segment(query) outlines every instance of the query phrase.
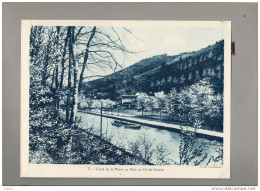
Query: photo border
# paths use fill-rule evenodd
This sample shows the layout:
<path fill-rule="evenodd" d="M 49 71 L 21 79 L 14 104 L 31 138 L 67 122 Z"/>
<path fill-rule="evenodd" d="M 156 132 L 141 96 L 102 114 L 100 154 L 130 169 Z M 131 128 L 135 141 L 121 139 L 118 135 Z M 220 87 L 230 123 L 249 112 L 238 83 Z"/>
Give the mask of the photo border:
<path fill-rule="evenodd" d="M 21 177 L 42 177 L 51 178 L 55 177 L 64 178 L 221 178 L 219 179 L 230 178 L 230 114 L 231 80 L 231 21 L 145 21 L 134 21 L 126 20 L 122 21 L 118 20 L 88 20 L 84 21 L 74 20 L 22 20 L 21 29 L 22 33 L 21 66 L 21 88 L 21 142 Z M 177 27 L 190 29 L 190 27 L 199 28 L 223 28 L 224 34 L 224 102 L 223 147 L 223 167 L 197 166 L 157 165 L 153 166 L 141 165 L 111 165 L 57 164 L 30 164 L 29 161 L 29 81 L 30 77 L 29 70 L 29 49 L 30 30 L 31 26 L 95 26 L 105 27 L 103 26 L 124 27 L 162 27 L 172 28 Z M 100 170 L 102 169 L 109 169 L 107 170 Z"/>
<path fill-rule="evenodd" d="M 257 25 L 258 21 L 257 14 L 258 10 L 257 3 L 3 3 L 3 96 L 3 103 L 2 153 L 3 165 L 2 180 L 4 186 L 31 185 L 177 185 L 237 185 L 258 185 L 258 162 L 257 99 L 257 75 L 258 61 L 257 54 L 258 50 L 257 45 Z M 69 179 L 55 178 L 51 179 L 41 178 L 20 178 L 20 89 L 20 73 L 21 75 L 20 64 L 21 59 L 20 50 L 21 35 L 20 24 L 22 19 L 77 19 L 81 20 L 86 19 L 103 19 L 108 19 L 161 20 L 231 20 L 232 24 L 232 39 L 236 44 L 236 54 L 232 56 L 232 66 L 231 137 L 231 179 L 156 179 L 139 179 L 135 178 L 131 179 L 113 179 L 77 178 Z"/>

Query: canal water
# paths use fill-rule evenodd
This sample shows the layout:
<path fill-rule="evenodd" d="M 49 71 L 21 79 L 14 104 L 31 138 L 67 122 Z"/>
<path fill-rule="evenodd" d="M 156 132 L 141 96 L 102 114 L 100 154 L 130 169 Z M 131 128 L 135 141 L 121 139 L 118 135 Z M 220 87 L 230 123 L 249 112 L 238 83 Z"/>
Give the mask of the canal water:
<path fill-rule="evenodd" d="M 133 148 L 137 146 L 139 149 L 144 151 L 144 149 L 148 150 L 148 153 L 152 154 L 150 161 L 157 165 L 162 163 L 157 159 L 164 155 L 164 160 L 169 164 L 174 164 L 179 162 L 179 148 L 181 141 L 181 137 L 180 133 L 173 132 L 166 130 L 158 129 L 153 127 L 147 126 L 142 125 L 140 129 L 138 130 L 126 128 L 123 126 L 118 127 L 111 124 L 114 120 L 114 119 L 102 117 L 102 138 L 103 138 L 109 141 L 113 144 L 118 146 L 130 152 L 133 152 Z M 201 160 L 207 153 L 207 158 L 202 161 L 199 165 L 218 166 L 222 165 L 221 161 L 215 162 L 214 160 L 210 160 L 211 157 L 216 157 L 220 155 L 217 151 L 223 148 L 223 144 L 221 142 L 213 141 L 203 138 L 198 138 L 196 145 L 197 146 L 201 145 L 202 150 L 202 156 L 194 159 L 191 163 L 192 166 L 195 160 Z M 100 127 L 101 117 L 96 115 L 79 112 L 78 114 L 82 122 L 82 128 L 86 129 L 97 135 L 100 135 Z"/>

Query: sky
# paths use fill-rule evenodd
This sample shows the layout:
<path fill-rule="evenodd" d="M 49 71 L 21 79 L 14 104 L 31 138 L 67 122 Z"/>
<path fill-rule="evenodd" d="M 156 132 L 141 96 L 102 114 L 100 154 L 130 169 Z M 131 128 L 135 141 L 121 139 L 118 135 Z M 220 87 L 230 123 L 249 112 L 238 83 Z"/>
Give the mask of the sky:
<path fill-rule="evenodd" d="M 174 29 L 170 28 L 159 28 L 153 27 L 149 28 L 133 28 L 132 31 L 139 40 L 135 40 L 129 47 L 131 49 L 143 51 L 137 55 L 133 55 L 129 56 L 129 61 L 126 65 L 130 65 L 142 59 L 156 55 L 163 54 L 172 55 L 176 55 L 183 52 L 190 52 L 195 51 L 208 46 L 215 43 L 220 40 L 224 38 L 224 33 L 223 29 L 217 28 L 203 28 L 205 29 L 197 28 L 178 28 Z"/>
<path fill-rule="evenodd" d="M 170 55 L 176 55 L 185 52 L 192 52 L 216 43 L 218 41 L 224 39 L 224 32 L 223 28 L 209 27 L 203 27 L 205 28 L 197 27 L 155 27 L 142 27 L 137 27 L 128 28 L 134 35 L 127 34 L 120 28 L 115 28 L 120 36 L 121 36 L 125 44 L 127 49 L 137 52 L 137 54 L 130 54 L 124 59 L 120 54 L 116 54 L 116 56 L 120 62 L 124 62 L 124 67 L 127 67 L 143 59 L 151 57 L 157 55 L 165 54 Z M 98 73 L 101 75 L 107 75 L 113 73 L 113 70 L 106 69 L 105 72 L 99 71 Z"/>

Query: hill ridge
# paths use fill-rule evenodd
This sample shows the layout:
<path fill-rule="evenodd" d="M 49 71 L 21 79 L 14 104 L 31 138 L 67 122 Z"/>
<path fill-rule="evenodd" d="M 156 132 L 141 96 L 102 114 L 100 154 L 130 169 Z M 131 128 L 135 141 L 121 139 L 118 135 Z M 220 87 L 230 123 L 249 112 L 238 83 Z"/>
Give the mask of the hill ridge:
<path fill-rule="evenodd" d="M 184 52 L 177 55 L 169 56 L 166 54 L 156 55 L 152 57 L 144 59 L 132 65 L 114 73 L 98 79 L 84 83 L 84 87 L 83 90 L 86 97 L 95 97 L 99 99 L 103 99 L 108 98 L 108 99 L 117 100 L 120 95 L 127 94 L 133 94 L 137 92 L 144 92 L 150 94 L 160 91 L 168 92 L 173 88 L 180 89 L 190 85 L 205 77 L 210 78 L 211 83 L 216 93 L 223 93 L 223 82 L 224 60 L 224 40 L 220 40 L 214 44 L 210 45 L 197 51 L 188 52 Z"/>

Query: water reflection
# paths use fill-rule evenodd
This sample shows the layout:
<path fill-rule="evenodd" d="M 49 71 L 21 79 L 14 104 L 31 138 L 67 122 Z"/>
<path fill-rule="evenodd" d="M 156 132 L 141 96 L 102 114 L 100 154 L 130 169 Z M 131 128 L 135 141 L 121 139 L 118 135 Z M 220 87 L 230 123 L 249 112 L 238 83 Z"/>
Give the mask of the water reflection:
<path fill-rule="evenodd" d="M 178 133 L 165 130 L 142 125 L 140 129 L 138 130 L 126 128 L 123 126 L 118 127 L 111 124 L 114 120 L 114 119 L 103 117 L 102 120 L 102 137 L 108 140 L 113 144 L 125 149 L 131 152 L 131 146 L 136 142 L 142 138 L 142 136 L 146 136 L 146 141 L 152 143 L 151 149 L 155 150 L 156 146 L 160 145 L 169 153 L 170 153 L 167 157 L 168 162 L 172 164 L 179 161 L 179 147 L 181 140 L 181 135 Z M 90 130 L 95 134 L 100 135 L 100 116 L 93 115 L 79 112 L 79 115 L 83 123 L 83 128 Z M 207 153 L 208 155 L 207 160 L 200 165 L 205 165 L 209 160 L 210 156 L 215 156 L 217 155 L 216 151 L 219 146 L 224 146 L 219 142 L 213 142 L 204 138 L 198 138 L 198 144 L 203 144 L 203 154 Z M 210 163 L 211 166 L 219 166 L 221 162 L 215 163 L 212 160 Z"/>

